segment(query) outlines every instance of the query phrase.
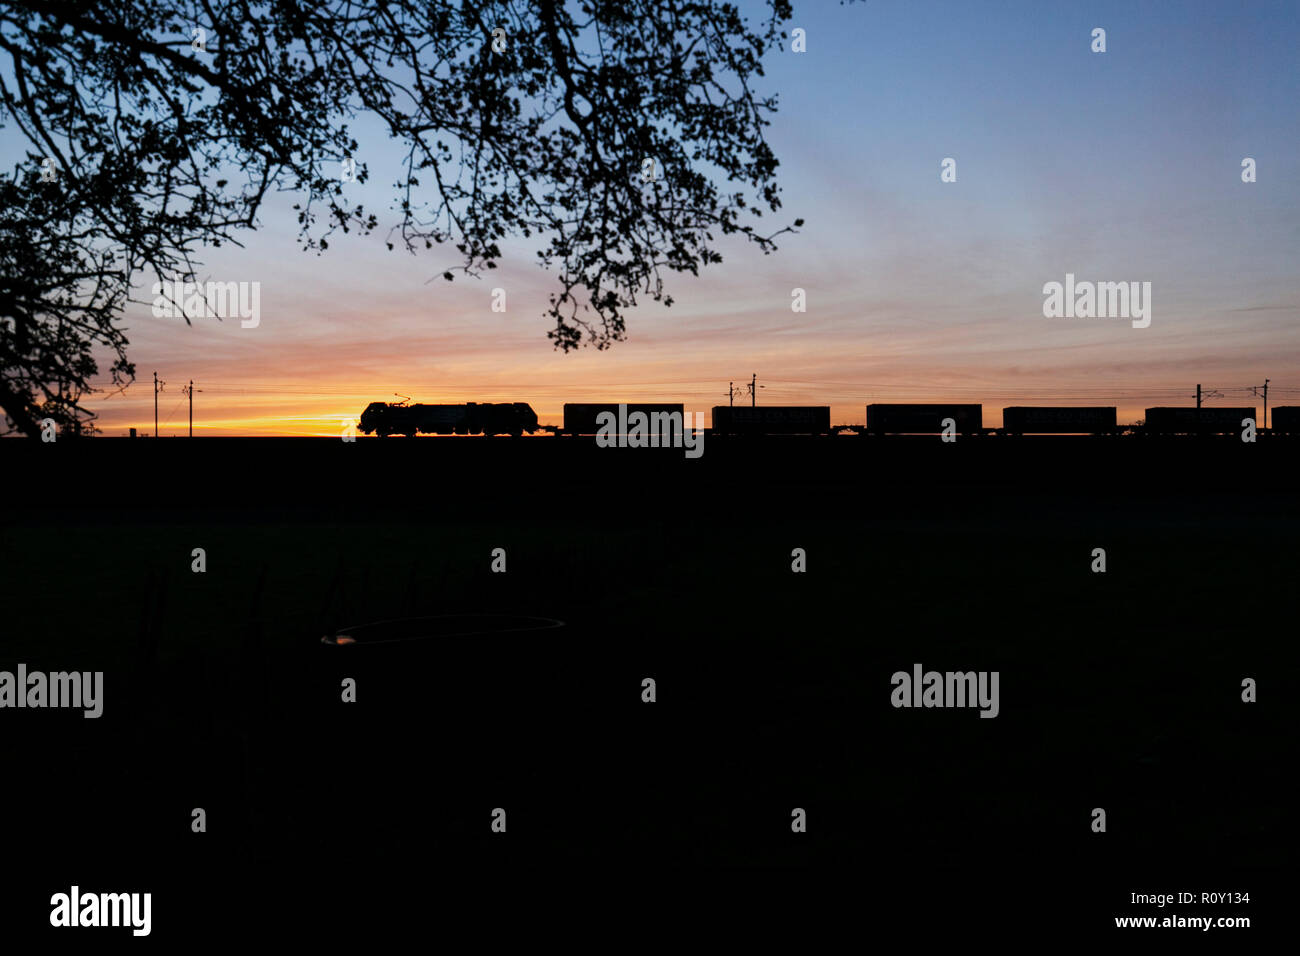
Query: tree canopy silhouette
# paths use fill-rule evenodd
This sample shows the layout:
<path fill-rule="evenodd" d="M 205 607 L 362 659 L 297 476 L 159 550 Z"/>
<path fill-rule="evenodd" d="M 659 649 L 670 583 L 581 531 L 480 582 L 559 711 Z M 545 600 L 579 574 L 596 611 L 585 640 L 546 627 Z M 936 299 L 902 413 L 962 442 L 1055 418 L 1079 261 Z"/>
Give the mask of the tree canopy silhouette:
<path fill-rule="evenodd" d="M 715 242 L 728 233 L 743 236 L 767 252 L 790 226 L 765 228 L 761 218 L 780 209 L 776 159 L 762 133 L 777 102 L 754 89 L 765 53 L 783 40 L 790 0 L 768 0 L 757 25 L 722 0 L 494 0 L 451 2 L 178 2 L 102 0 L 94 3 L 0 2 L 0 122 L 23 139 L 27 158 L 0 185 L 0 401 L 15 429 L 35 436 L 45 416 L 69 428 L 92 427 L 82 401 L 99 371 L 94 351 L 109 351 L 114 385 L 134 379 L 120 317 L 139 277 L 196 281 L 197 255 L 254 229 L 269 191 L 294 191 L 303 248 L 325 250 L 336 231 L 368 233 L 380 226 L 375 213 L 348 199 L 339 170 L 359 149 L 348 126 L 364 113 L 381 120 L 404 154 L 387 245 L 410 250 L 451 243 L 462 261 L 454 270 L 474 275 L 496 267 L 507 238 L 537 238 L 539 261 L 557 276 L 548 314 L 556 348 L 605 347 L 625 337 L 624 312 L 643 295 L 671 306 L 662 275 L 722 261 Z M 356 179 L 367 180 L 365 156 L 356 156 Z"/>

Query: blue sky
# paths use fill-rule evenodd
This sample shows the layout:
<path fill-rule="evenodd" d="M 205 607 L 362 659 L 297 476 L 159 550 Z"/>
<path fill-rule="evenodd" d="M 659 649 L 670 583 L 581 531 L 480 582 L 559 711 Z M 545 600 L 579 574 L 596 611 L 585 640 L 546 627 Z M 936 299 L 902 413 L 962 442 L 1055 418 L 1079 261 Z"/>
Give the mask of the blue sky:
<path fill-rule="evenodd" d="M 340 240 L 322 258 L 297 250 L 290 197 L 277 197 L 244 249 L 214 250 L 203 258 L 213 278 L 262 281 L 262 325 L 252 331 L 230 322 L 188 329 L 138 308 L 127 316 L 141 384 L 97 406 L 109 435 L 152 418 L 151 372 L 210 385 L 199 427 L 221 431 L 337 434 L 337 420 L 397 391 L 420 401 L 527 400 L 549 421 L 565 400 L 678 399 L 694 410 L 725 403 L 727 381 L 759 376 L 762 402 L 831 404 L 836 422 L 861 422 L 866 401 L 983 400 L 991 422 L 1003 404 L 1118 403 L 1122 418 L 1138 417 L 1143 406 L 1187 402 L 1197 382 L 1234 389 L 1272 378 L 1272 404 L 1300 404 L 1300 125 L 1300 6 L 1295 3 L 835 2 L 796 0 L 793 25 L 807 30 L 807 52 L 771 54 L 763 87 L 781 97 L 768 137 L 780 159 L 785 215 L 807 221 L 772 257 L 739 243 L 724 247 L 724 264 L 666 281 L 676 305 L 644 304 L 628 317 L 629 340 L 607 351 L 553 352 L 543 311 L 554 283 L 519 245 L 490 281 L 429 282 L 456 259 L 453 249 L 412 256 L 383 249 L 382 238 Z M 1144 330 L 1117 319 L 1044 319 L 1042 286 L 1071 272 L 1080 280 L 1151 282 L 1153 322 Z M 362 125 L 362 155 L 372 171 L 366 199 L 387 210 L 399 150 Z M 507 288 L 507 314 L 490 312 L 491 287 Z M 943 158 L 956 159 L 957 182 L 939 181 Z M 1257 161 L 1258 182 L 1241 182 L 1241 160 Z M 806 289 L 808 312 L 789 309 L 794 287 Z M 1094 27 L 1106 29 L 1106 53 L 1089 50 Z"/>

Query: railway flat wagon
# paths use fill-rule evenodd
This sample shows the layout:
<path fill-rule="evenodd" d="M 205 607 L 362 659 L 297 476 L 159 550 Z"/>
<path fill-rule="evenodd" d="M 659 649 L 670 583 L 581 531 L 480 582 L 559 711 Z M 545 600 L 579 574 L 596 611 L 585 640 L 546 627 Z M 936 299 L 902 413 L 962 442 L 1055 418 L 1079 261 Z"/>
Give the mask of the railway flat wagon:
<path fill-rule="evenodd" d="M 1152 434 L 1221 434 L 1241 431 L 1243 419 L 1256 419 L 1256 409 L 1251 407 L 1154 407 L 1145 409 L 1145 430 Z"/>
<path fill-rule="evenodd" d="M 1003 431 L 1012 434 L 1113 434 L 1117 427 L 1117 408 L 1112 406 L 1015 406 L 1003 408 Z"/>
<path fill-rule="evenodd" d="M 871 404 L 866 406 L 867 432 L 874 434 L 938 434 L 942 432 L 944 419 L 950 418 L 954 420 L 958 432 L 964 435 L 982 432 L 982 404 Z"/>
<path fill-rule="evenodd" d="M 615 434 L 625 433 L 628 417 L 636 412 L 644 413 L 648 422 L 657 423 L 667 419 L 654 419 L 654 415 L 664 416 L 676 413 L 678 423 L 684 425 L 684 405 L 679 403 L 606 403 L 566 403 L 563 408 L 563 434 L 574 435 L 596 435 L 600 427 L 597 418 L 603 412 L 612 412 L 616 424 Z"/>
<path fill-rule="evenodd" d="M 831 432 L 829 406 L 714 406 L 712 410 L 712 429 L 715 434 L 730 435 L 825 435 Z"/>
<path fill-rule="evenodd" d="M 1300 406 L 1280 406 L 1274 408 L 1270 413 L 1270 426 L 1273 433 L 1296 435 L 1300 435 Z"/>

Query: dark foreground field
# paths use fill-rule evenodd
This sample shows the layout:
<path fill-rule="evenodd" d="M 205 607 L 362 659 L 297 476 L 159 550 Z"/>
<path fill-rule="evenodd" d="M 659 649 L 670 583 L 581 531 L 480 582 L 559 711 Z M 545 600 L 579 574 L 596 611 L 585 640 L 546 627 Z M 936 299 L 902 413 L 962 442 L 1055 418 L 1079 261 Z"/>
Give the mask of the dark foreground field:
<path fill-rule="evenodd" d="M 0 534 L 4 610 L 0 670 L 103 670 L 105 715 L 2 709 L 4 845 L 25 864 L 2 899 L 6 927 L 46 924 L 52 892 L 152 890 L 155 934 L 216 930 L 236 905 L 243 919 L 279 920 L 292 898 L 295 926 L 328 927 L 394 899 L 423 912 L 446 905 L 438 886 L 485 879 L 547 890 L 686 867 L 731 867 L 708 884 L 746 879 L 735 867 L 802 867 L 807 878 L 854 888 L 866 916 L 935 919 L 980 906 L 989 922 L 1047 915 L 1081 931 L 1114 926 L 1113 916 L 1166 914 L 1130 903 L 1130 893 L 1252 891 L 1251 903 L 1202 912 L 1263 918 L 1293 852 L 1289 778 L 1294 760 L 1295 587 L 1300 558 L 1296 444 L 1234 441 L 838 439 L 711 443 L 698 461 L 671 450 L 608 450 L 565 439 L 179 440 L 0 443 L 11 491 Z M 927 670 L 1000 672 L 1000 711 L 892 708 L 890 676 L 920 663 Z M 504 615 L 563 622 L 552 629 L 331 647 L 320 638 L 368 621 L 471 614 L 490 632 Z M 1242 702 L 1242 679 L 1258 681 L 1258 703 Z M 357 680 L 357 702 L 341 702 L 343 678 Z M 207 833 L 191 832 L 192 809 L 206 810 Z M 1106 833 L 1091 832 L 1093 808 L 1106 809 Z M 207 572 L 191 572 L 193 548 L 206 550 Z M 791 572 L 793 548 L 806 550 L 807 572 Z M 807 833 L 791 832 L 793 809 L 806 810 Z M 1097 547 L 1106 549 L 1107 573 L 1089 570 Z M 506 833 L 491 832 L 493 809 L 506 810 Z M 643 678 L 657 682 L 657 701 L 642 702 Z M 505 549 L 506 573 L 492 573 L 493 549 Z"/>

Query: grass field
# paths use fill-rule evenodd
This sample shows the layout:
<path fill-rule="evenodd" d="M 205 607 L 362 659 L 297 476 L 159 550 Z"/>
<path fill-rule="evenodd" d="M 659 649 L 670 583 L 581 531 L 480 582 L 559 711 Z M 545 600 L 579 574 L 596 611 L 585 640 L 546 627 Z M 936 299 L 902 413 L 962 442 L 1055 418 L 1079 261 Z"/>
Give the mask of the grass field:
<path fill-rule="evenodd" d="M 1300 507 L 1288 491 L 1210 475 L 1206 489 L 1045 488 L 1021 471 L 871 486 L 830 470 L 793 484 L 731 485 L 721 464 L 717 480 L 655 496 L 653 483 L 626 484 L 621 506 L 542 510 L 519 498 L 500 507 L 500 485 L 402 493 L 350 510 L 341 480 L 303 501 L 187 504 L 176 487 L 161 506 L 36 507 L 7 521 L 0 539 L 6 624 L 0 666 L 105 671 L 105 716 L 97 721 L 39 711 L 8 712 L 28 787 L 8 791 L 6 813 L 35 843 L 64 842 L 88 871 L 199 867 L 209 871 L 346 861 L 369 869 L 424 865 L 537 867 L 648 864 L 846 868 L 871 858 L 958 869 L 980 865 L 1046 875 L 1089 869 L 1127 876 L 1182 867 L 1281 867 L 1290 856 L 1281 835 L 1291 805 L 1282 786 L 1292 728 L 1281 719 L 1297 672 L 1290 638 Z M 463 613 L 532 615 L 564 621 L 563 630 L 362 648 L 324 647 L 321 636 L 366 621 Z M 917 663 L 935 670 L 998 670 L 1000 715 L 980 720 L 975 710 L 892 708 L 890 676 Z M 541 500 L 592 500 L 600 476 L 576 471 L 531 490 Z M 89 834 L 68 825 L 87 812 L 87 780 L 93 780 L 93 813 L 116 821 Z M 495 839 L 487 824 L 493 807 L 508 809 L 510 841 Z M 206 809 L 210 838 L 196 851 L 189 813 Z M 340 679 L 358 680 L 357 704 L 341 703 Z M 792 808 L 808 811 L 808 833 L 790 832 Z M 1259 681 L 1259 703 L 1241 702 L 1244 677 Z M 1092 808 L 1107 809 L 1107 833 L 1090 831 Z M 1092 548 L 1106 548 L 1107 573 L 1091 572 Z M 807 572 L 791 573 L 791 549 L 806 549 Z M 207 571 L 191 572 L 191 549 L 205 548 Z M 641 701 L 643 677 L 657 681 L 656 703 Z M 496 547 L 506 549 L 506 573 L 489 570 Z"/>

